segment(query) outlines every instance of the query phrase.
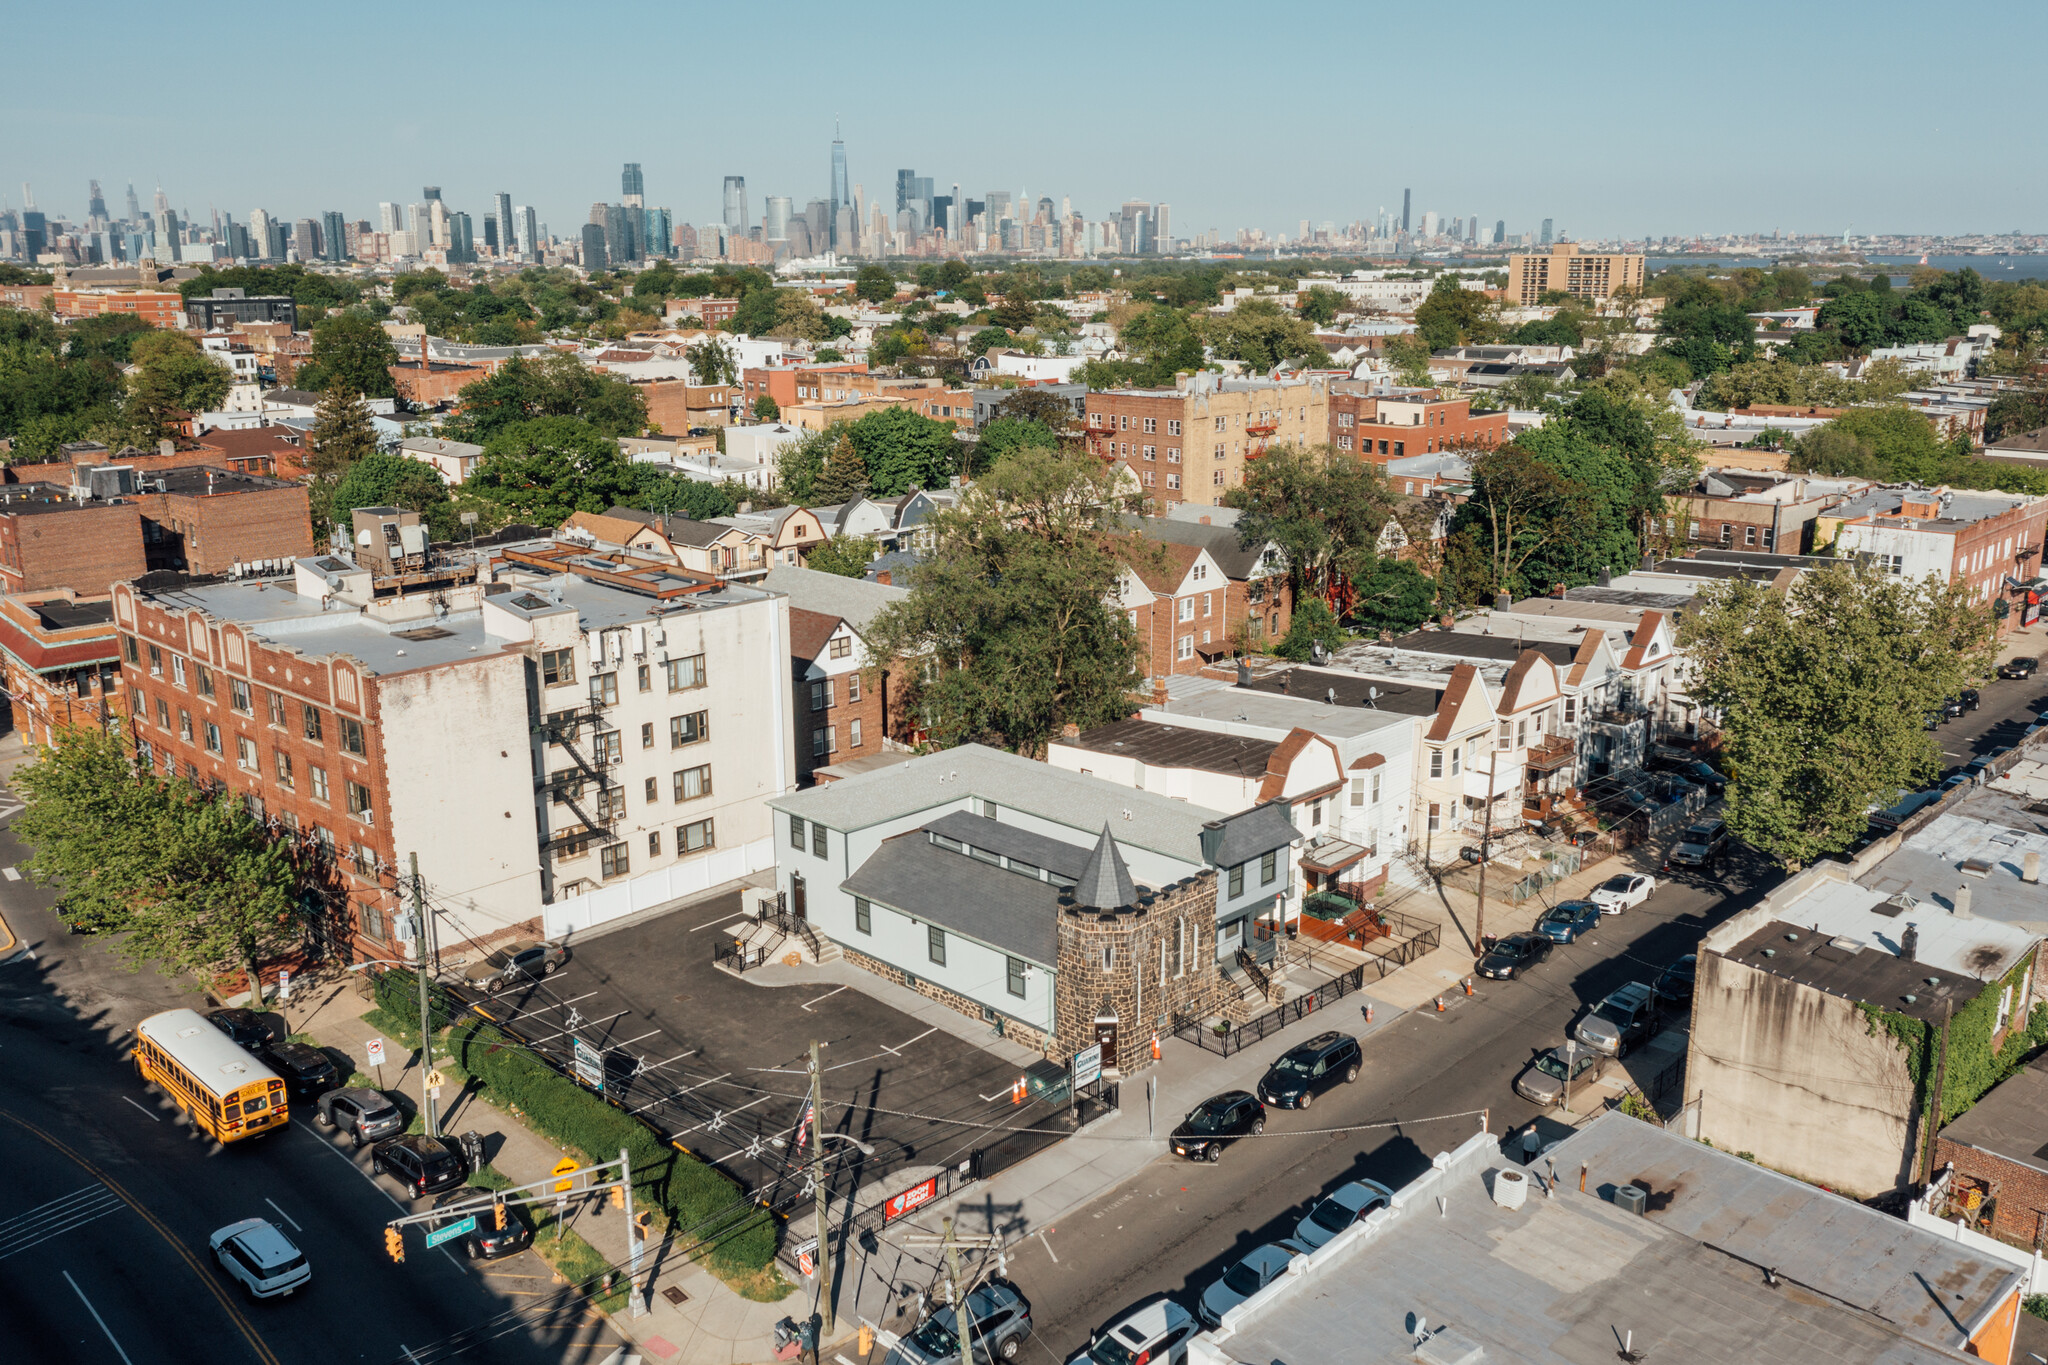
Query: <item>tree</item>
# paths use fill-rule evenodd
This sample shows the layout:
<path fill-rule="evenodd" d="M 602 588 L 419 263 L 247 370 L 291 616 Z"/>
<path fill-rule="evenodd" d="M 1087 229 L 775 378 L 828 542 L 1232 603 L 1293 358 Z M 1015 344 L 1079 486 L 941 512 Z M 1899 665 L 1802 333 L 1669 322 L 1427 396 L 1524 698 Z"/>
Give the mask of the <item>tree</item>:
<path fill-rule="evenodd" d="M 134 342 L 132 353 L 136 372 L 130 376 L 126 416 L 141 439 L 151 442 L 178 435 L 183 417 L 220 408 L 233 382 L 230 371 L 202 350 L 196 341 L 180 333 L 159 330 Z"/>
<path fill-rule="evenodd" d="M 1725 817 L 1733 834 L 1788 867 L 1849 846 L 1867 829 L 1867 814 L 1939 772 L 1941 759 L 1923 721 L 1944 699 L 1987 675 L 1996 642 L 1989 610 L 1971 603 L 1969 585 L 1917 581 L 1846 563 L 1809 571 L 1783 592 L 1761 583 L 1731 578 L 1708 586 L 1681 621 L 1679 639 L 1694 667 L 1689 692 L 1720 715 L 1724 754 L 1733 779 Z"/>
<path fill-rule="evenodd" d="M 110 313 L 76 320 L 66 325 L 64 355 L 74 359 L 104 359 L 118 365 L 130 363 L 134 341 L 157 330 L 147 320 L 134 314 Z"/>
<path fill-rule="evenodd" d="M 1398 382 L 1407 387 L 1426 388 L 1434 382 L 1429 370 L 1432 354 L 1429 345 L 1418 336 L 1395 336 L 1388 339 L 1384 348 L 1384 356 L 1395 372 Z"/>
<path fill-rule="evenodd" d="M 1374 557 L 1370 569 L 1354 577 L 1353 586 L 1356 595 L 1351 615 L 1360 627 L 1373 632 L 1384 630 L 1398 635 L 1417 629 L 1435 615 L 1437 585 L 1411 562 Z"/>
<path fill-rule="evenodd" d="M 1333 653 L 1345 644 L 1346 636 L 1330 606 L 1320 596 L 1298 598 L 1291 616 L 1288 634 L 1276 647 L 1274 652 L 1282 657 L 1303 662 L 1313 657 L 1318 646 L 1324 651 Z"/>
<path fill-rule="evenodd" d="M 767 334 L 776 337 L 807 341 L 817 341 L 833 334 L 824 315 L 810 295 L 800 290 L 787 289 L 776 291 L 774 316 Z"/>
<path fill-rule="evenodd" d="M 1679 281 L 1672 289 L 1658 318 L 1663 350 L 1684 360 L 1696 377 L 1714 373 L 1753 355 L 1755 323 L 1741 304 L 1713 282 L 1694 278 Z"/>
<path fill-rule="evenodd" d="M 55 730 L 49 742 L 37 749 L 34 762 L 18 770 L 11 782 L 27 804 L 13 831 L 31 851 L 26 869 L 39 884 L 61 888 L 63 917 L 87 930 L 122 930 L 157 861 L 153 841 L 164 798 L 164 784 L 152 775 L 135 773 L 124 741 L 115 732 L 77 725 Z"/>
<path fill-rule="evenodd" d="M 576 417 L 543 417 L 506 426 L 487 444 L 468 485 L 476 494 L 501 505 L 517 520 L 541 526 L 558 526 L 576 511 L 598 513 L 618 504 L 635 489 L 631 468 L 616 440 Z"/>
<path fill-rule="evenodd" d="M 981 432 L 975 447 L 975 459 L 978 468 L 984 470 L 1020 447 L 1029 446 L 1057 448 L 1060 440 L 1053 431 L 1037 421 L 1005 416 L 991 421 Z"/>
<path fill-rule="evenodd" d="M 856 277 L 855 290 L 857 298 L 870 303 L 881 303 L 891 301 L 896 295 L 896 282 L 888 269 L 884 265 L 870 263 L 861 267 Z"/>
<path fill-rule="evenodd" d="M 756 398 L 752 406 L 752 414 L 758 422 L 773 422 L 780 418 L 780 408 L 773 396 L 763 393 Z"/>
<path fill-rule="evenodd" d="M 1024 387 L 1011 392 L 997 407 L 997 417 L 1033 422 L 1056 434 L 1066 433 L 1075 426 L 1075 416 L 1067 401 L 1039 387 Z"/>
<path fill-rule="evenodd" d="M 844 535 L 834 537 L 811 547 L 804 557 L 805 567 L 852 578 L 863 578 L 867 565 L 875 558 L 875 547 L 873 542 L 864 537 L 855 535 Z"/>
<path fill-rule="evenodd" d="M 507 427 L 545 417 L 576 417 L 606 436 L 639 435 L 647 424 L 645 396 L 630 382 L 589 370 L 570 355 L 554 354 L 536 358 L 515 357 L 489 376 L 465 387 L 461 392 L 461 413 L 447 428 L 453 437 L 488 446 Z"/>
<path fill-rule="evenodd" d="M 633 462 L 629 467 L 630 492 L 621 498 L 621 505 L 664 514 L 675 514 L 701 521 L 735 514 L 750 495 L 746 485 L 734 481 L 708 482 L 671 472 L 654 463 Z"/>
<path fill-rule="evenodd" d="M 906 709 L 925 717 L 935 743 L 985 742 L 1036 758 L 1066 722 L 1087 728 L 1126 716 L 1139 678 L 1136 629 L 1116 601 L 1122 576 L 1131 565 L 1164 562 L 1157 546 L 1119 525 L 1118 475 L 1099 461 L 1075 454 L 1027 446 L 968 490 L 959 508 L 940 511 L 925 523 L 933 535 L 932 552 L 911 571 L 910 596 L 886 608 L 869 627 L 869 645 L 877 656 L 918 660 L 905 678 Z"/>
<path fill-rule="evenodd" d="M 1289 315 L 1272 299 L 1252 297 L 1219 317 L 1202 317 L 1195 322 L 1195 329 L 1220 357 L 1238 360 L 1257 371 L 1269 371 L 1283 362 L 1295 362 L 1317 367 L 1327 367 L 1330 362 L 1327 352 L 1315 340 L 1311 327 L 1299 318 Z"/>
<path fill-rule="evenodd" d="M 1416 308 L 1415 319 L 1422 341 L 1433 350 L 1449 348 L 1463 343 L 1489 341 L 1497 331 L 1492 302 L 1483 291 L 1465 288 L 1461 276 L 1446 272 L 1437 276 L 1430 293 Z"/>
<path fill-rule="evenodd" d="M 1518 594 L 1525 586 L 1522 569 L 1535 556 L 1552 553 L 1566 546 L 1595 515 L 1591 498 L 1581 486 L 1521 446 L 1511 444 L 1471 455 L 1473 491 L 1458 520 L 1458 529 L 1470 528 L 1477 548 L 1483 553 L 1487 572 L 1485 591 Z"/>
<path fill-rule="evenodd" d="M 295 378 L 297 385 L 318 393 L 338 384 L 356 394 L 371 397 L 397 397 L 396 382 L 388 367 L 397 364 L 400 358 L 388 333 L 365 313 L 350 310 L 329 315 L 313 325 L 311 357 Z"/>
<path fill-rule="evenodd" d="M 1370 553 L 1393 510 L 1393 494 L 1380 466 L 1351 457 L 1328 446 L 1300 447 L 1280 444 L 1247 463 L 1243 484 L 1225 494 L 1225 504 L 1242 510 L 1237 524 L 1242 545 L 1250 547 L 1270 542 L 1278 546 L 1286 561 L 1297 604 L 1308 595 L 1330 595 L 1332 570 L 1345 557 L 1361 550 Z"/>
<path fill-rule="evenodd" d="M 959 446 L 952 424 L 921 416 L 903 407 L 893 407 L 871 412 L 848 425 L 847 434 L 865 466 L 873 496 L 891 497 L 920 489 L 944 487 L 957 464 Z"/>
<path fill-rule="evenodd" d="M 2022 388 L 2001 393 L 1986 410 L 1984 439 L 1987 445 L 2010 435 L 2016 435 L 2048 427 L 2048 386 L 2037 382 Z"/>
<path fill-rule="evenodd" d="M 1870 476 L 1871 470 L 1884 479 L 1932 484 L 1950 481 L 1967 458 L 1967 452 L 1942 439 L 1926 417 L 1904 406 L 1852 407 L 1834 420 L 1802 437 L 1795 445 L 1792 462 L 1811 472 Z M 1853 440 L 1864 457 L 1851 460 L 1847 441 Z"/>
<path fill-rule="evenodd" d="M 446 540 L 455 533 L 456 520 L 447 484 L 431 465 L 404 456 L 373 452 L 352 463 L 325 500 L 325 517 L 335 525 L 348 525 L 351 512 L 365 506 L 396 506 L 422 514 L 433 537 Z"/>
<path fill-rule="evenodd" d="M 1297 294 L 1297 311 L 1304 320 L 1318 326 L 1324 326 L 1333 322 L 1338 312 L 1346 303 L 1345 296 L 1328 286 L 1315 285 Z"/>
<path fill-rule="evenodd" d="M 972 269 L 963 260 L 951 259 L 939 264 L 939 286 L 950 291 L 957 291 L 973 277 Z"/>
<path fill-rule="evenodd" d="M 355 463 L 377 451 L 379 442 L 368 408 L 357 393 L 338 380 L 324 394 L 315 412 L 315 423 L 309 438 L 310 456 L 308 466 L 316 478 L 332 481 L 342 476 Z"/>
<path fill-rule="evenodd" d="M 992 349 L 1008 347 L 1012 339 L 1009 332 L 999 327 L 985 327 L 978 331 L 968 341 L 967 348 L 970 354 L 980 357 Z"/>
<path fill-rule="evenodd" d="M 864 496 L 870 486 L 867 466 L 853 437 L 851 424 L 838 427 L 838 437 L 813 485 L 812 495 L 821 505 L 839 505 Z"/>
<path fill-rule="evenodd" d="M 780 448 L 776 457 L 776 481 L 782 495 L 797 505 L 810 505 L 822 501 L 815 496 L 815 487 L 826 461 L 837 441 L 842 423 L 823 430 L 807 432 L 796 440 Z"/>
<path fill-rule="evenodd" d="M 735 355 L 731 348 L 721 337 L 709 337 L 685 349 L 685 358 L 692 376 L 699 385 L 739 385 L 741 377 Z"/>

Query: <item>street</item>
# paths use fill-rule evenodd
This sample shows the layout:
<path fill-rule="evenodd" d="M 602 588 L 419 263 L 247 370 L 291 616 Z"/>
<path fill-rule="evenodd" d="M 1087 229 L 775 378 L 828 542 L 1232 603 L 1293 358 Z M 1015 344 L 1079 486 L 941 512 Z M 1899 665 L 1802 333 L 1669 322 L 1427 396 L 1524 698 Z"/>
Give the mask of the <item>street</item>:
<path fill-rule="evenodd" d="M 2033 679 L 2011 680 L 1994 677 L 1980 688 L 1981 707 L 1937 727 L 1933 736 L 1940 750 L 1945 775 L 1965 765 L 1974 758 L 2017 743 L 2038 712 L 2048 705 L 2048 677 L 2038 673 Z"/>
<path fill-rule="evenodd" d="M 1493 1132 L 1523 1126 L 1540 1111 L 1511 1091 L 1512 1079 L 1536 1052 L 1563 1040 L 1568 1027 L 1585 1009 L 1628 980 L 1651 981 L 1659 968 L 1694 948 L 1706 928 L 1758 899 L 1777 874 L 1746 856 L 1718 878 L 1663 882 L 1646 905 L 1603 920 L 1586 938 L 1558 950 L 1524 980 L 1484 983 L 1443 1013 L 1417 1010 L 1364 1040 L 1365 1071 L 1355 1085 L 1330 1091 L 1309 1114 L 1269 1109 L 1266 1135 L 1237 1143 L 1216 1166 L 1158 1158 L 1137 1178 L 1066 1215 L 1056 1227 L 1031 1229 L 1009 1252 L 1009 1272 L 1032 1301 L 1038 1356 L 1064 1361 L 1127 1306 L 1164 1291 L 1192 1309 L 1201 1291 L 1245 1251 L 1288 1235 L 1316 1197 L 1343 1180 L 1364 1176 L 1397 1188 L 1478 1127 L 1474 1116 L 1429 1122 L 1430 1117 L 1488 1110 Z M 1162 1134 L 1180 1115 L 1158 1114 Z M 1126 1085 L 1125 1096 L 1142 1095 L 1141 1082 Z"/>

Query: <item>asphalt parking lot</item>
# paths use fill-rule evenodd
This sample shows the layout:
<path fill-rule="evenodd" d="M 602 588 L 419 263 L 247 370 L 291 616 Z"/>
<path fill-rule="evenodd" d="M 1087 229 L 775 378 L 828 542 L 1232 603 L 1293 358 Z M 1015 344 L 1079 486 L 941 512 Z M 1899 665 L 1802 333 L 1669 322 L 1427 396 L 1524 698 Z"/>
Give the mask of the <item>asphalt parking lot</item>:
<path fill-rule="evenodd" d="M 548 1056 L 567 1064 L 571 1033 L 605 1053 L 608 1094 L 756 1192 L 767 1192 L 787 1173 L 788 1145 L 806 1109 L 808 1047 L 814 1039 L 822 1046 L 826 1133 L 843 1133 L 876 1148 L 871 1157 L 849 1144 L 830 1144 L 836 1185 L 856 1189 L 899 1169 L 956 1164 L 992 1135 L 967 1123 L 1014 1125 L 1031 1118 L 1042 1106 L 1014 1107 L 1009 1100 L 1017 1066 L 851 987 L 830 985 L 764 986 L 715 968 L 711 953 L 720 929 L 742 918 L 738 893 L 576 942 L 566 965 L 546 980 L 491 996 L 483 1007 Z"/>

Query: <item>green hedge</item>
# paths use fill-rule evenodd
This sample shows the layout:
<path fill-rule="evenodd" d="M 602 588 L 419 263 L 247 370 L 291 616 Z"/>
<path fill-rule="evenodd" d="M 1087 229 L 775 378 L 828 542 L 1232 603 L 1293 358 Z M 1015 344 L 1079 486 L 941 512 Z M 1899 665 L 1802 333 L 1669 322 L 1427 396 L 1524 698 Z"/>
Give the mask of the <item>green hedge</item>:
<path fill-rule="evenodd" d="M 377 971 L 373 984 L 376 1006 L 392 1019 L 409 1021 L 409 1027 L 416 1033 L 419 1014 L 419 995 L 418 976 L 412 972 L 396 970 Z M 429 1008 L 433 1031 L 437 1033 L 446 1028 L 462 1012 L 459 1004 L 437 983 L 429 983 Z"/>
<path fill-rule="evenodd" d="M 727 1273 L 753 1273 L 768 1266 L 776 1253 L 777 1225 L 770 1213 L 747 1200 L 735 1182 L 693 1157 L 663 1143 L 647 1125 L 562 1076 L 491 1025 L 472 1020 L 459 1025 L 449 1037 L 449 1049 L 457 1064 L 483 1084 L 494 1100 L 517 1107 L 530 1125 L 560 1145 L 579 1150 L 595 1161 L 615 1160 L 622 1147 L 628 1152 L 633 1168 L 636 1199 L 660 1208 L 688 1241 L 707 1245 L 712 1266 Z"/>

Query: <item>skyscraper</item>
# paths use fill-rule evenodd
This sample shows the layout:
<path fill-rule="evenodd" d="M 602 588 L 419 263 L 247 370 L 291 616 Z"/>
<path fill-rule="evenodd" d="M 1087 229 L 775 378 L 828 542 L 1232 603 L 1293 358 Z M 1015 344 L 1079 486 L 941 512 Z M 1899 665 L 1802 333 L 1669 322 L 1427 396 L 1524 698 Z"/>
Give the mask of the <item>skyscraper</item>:
<path fill-rule="evenodd" d="M 130 222 L 140 222 L 142 215 L 139 203 L 132 182 L 128 182 L 126 189 L 126 201 L 127 217 Z"/>
<path fill-rule="evenodd" d="M 538 229 L 536 211 L 530 206 L 518 206 L 513 211 L 513 223 L 516 230 L 513 240 L 522 259 L 533 261 L 539 260 Z"/>
<path fill-rule="evenodd" d="M 323 213 L 322 230 L 322 243 L 325 259 L 331 262 L 340 262 L 346 259 L 346 230 L 343 214 L 337 210 Z"/>
<path fill-rule="evenodd" d="M 767 241 L 786 241 L 789 235 L 788 226 L 792 205 L 790 196 L 772 195 L 766 198 L 763 237 Z"/>
<path fill-rule="evenodd" d="M 583 225 L 581 232 L 582 263 L 587 272 L 602 272 L 608 268 L 605 246 L 605 226 L 592 223 Z"/>
<path fill-rule="evenodd" d="M 167 206 L 157 213 L 158 234 L 163 254 L 162 260 L 169 263 L 176 263 L 182 261 L 182 226 L 175 212 Z"/>
<path fill-rule="evenodd" d="M 629 208 L 637 208 L 644 207 L 644 188 L 642 172 L 640 163 L 624 163 L 622 174 L 622 205 Z"/>
<path fill-rule="evenodd" d="M 301 218 L 294 223 L 292 234 L 292 249 L 299 261 L 309 263 L 322 258 L 319 226 L 310 218 Z"/>
<path fill-rule="evenodd" d="M 839 236 L 840 209 L 850 206 L 847 169 L 844 142 L 839 139 L 835 127 L 835 138 L 832 144 L 830 194 L 828 218 L 831 238 L 830 245 L 835 249 L 843 249 Z M 813 224 L 814 238 L 817 224 Z"/>
<path fill-rule="evenodd" d="M 472 263 L 478 259 L 475 247 L 473 223 L 470 215 L 464 211 L 448 214 L 448 240 L 446 244 L 448 259 L 453 262 Z"/>
<path fill-rule="evenodd" d="M 672 214 L 670 208 L 641 208 L 640 215 L 644 226 L 638 238 L 642 257 L 669 257 L 674 255 Z"/>
<path fill-rule="evenodd" d="M 379 230 L 387 234 L 395 233 L 403 230 L 399 206 L 392 202 L 385 201 L 379 203 Z"/>
<path fill-rule="evenodd" d="M 748 215 L 746 189 L 744 176 L 729 175 L 724 178 L 724 221 L 730 235 L 744 236 L 748 229 Z"/>
<path fill-rule="evenodd" d="M 273 223 L 267 211 L 258 208 L 248 214 L 249 239 L 249 254 L 252 259 L 280 259 L 281 253 L 275 257 L 272 252 L 273 240 Z"/>
<path fill-rule="evenodd" d="M 95 179 L 89 181 L 89 195 L 88 218 L 96 223 L 104 222 L 108 216 L 106 206 L 99 182 Z"/>
<path fill-rule="evenodd" d="M 1549 218 L 1544 218 L 1541 223 L 1539 245 L 1550 245 L 1553 240 L 1553 220 Z"/>
<path fill-rule="evenodd" d="M 1497 220 L 1492 239 L 1492 245 L 1502 245 L 1505 241 L 1505 225 L 1504 220 Z"/>
<path fill-rule="evenodd" d="M 424 186 L 422 192 L 423 199 L 430 202 L 440 201 L 442 197 L 440 186 Z"/>
<path fill-rule="evenodd" d="M 501 257 L 510 259 L 516 254 L 512 203 L 509 194 L 500 192 L 496 197 L 496 215 L 498 222 L 497 234 L 498 250 Z"/>
<path fill-rule="evenodd" d="M 913 168 L 898 169 L 896 176 L 896 186 L 895 209 L 900 212 L 915 198 L 916 174 Z"/>
<path fill-rule="evenodd" d="M 1412 190 L 1404 188 L 1403 197 L 1403 206 L 1401 214 L 1400 229 L 1403 234 L 1409 232 L 1411 227 L 1411 214 Z"/>
<path fill-rule="evenodd" d="M 1171 208 L 1169 204 L 1161 203 L 1156 206 L 1153 215 L 1152 229 L 1155 240 L 1154 249 L 1161 252 L 1172 252 L 1172 243 L 1170 221 Z"/>

